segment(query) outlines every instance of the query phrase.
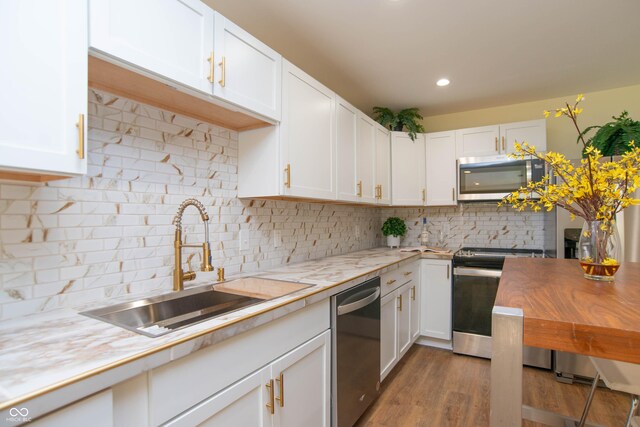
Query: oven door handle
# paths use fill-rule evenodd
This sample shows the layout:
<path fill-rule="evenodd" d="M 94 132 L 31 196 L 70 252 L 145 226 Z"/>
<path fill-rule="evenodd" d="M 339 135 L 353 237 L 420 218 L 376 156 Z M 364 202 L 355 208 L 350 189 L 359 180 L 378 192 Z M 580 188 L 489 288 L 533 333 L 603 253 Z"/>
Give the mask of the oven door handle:
<path fill-rule="evenodd" d="M 379 297 L 381 292 L 380 287 L 376 287 L 374 291 L 365 297 L 361 299 L 354 302 L 338 306 L 337 309 L 337 315 L 344 315 L 364 307 L 375 301 Z"/>
<path fill-rule="evenodd" d="M 454 276 L 462 276 L 485 277 L 500 278 L 502 271 L 493 269 L 472 268 L 460 267 L 456 267 L 454 270 Z"/>

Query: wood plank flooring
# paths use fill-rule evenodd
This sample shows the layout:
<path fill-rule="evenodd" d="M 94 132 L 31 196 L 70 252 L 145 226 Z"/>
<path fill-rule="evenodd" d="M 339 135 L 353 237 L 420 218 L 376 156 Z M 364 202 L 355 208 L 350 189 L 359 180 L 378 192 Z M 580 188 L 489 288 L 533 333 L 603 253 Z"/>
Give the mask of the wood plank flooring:
<path fill-rule="evenodd" d="M 430 427 L 489 426 L 490 380 L 490 360 L 453 354 L 449 351 L 414 345 L 383 382 L 380 396 L 355 425 L 360 426 L 425 426 Z M 525 404 L 579 418 L 589 390 L 588 385 L 576 384 L 557 383 L 554 372 L 532 368 L 524 368 L 523 399 Z M 608 426 L 624 426 L 627 412 L 630 406 L 630 396 L 600 388 L 596 392 L 588 420 Z M 526 421 L 522 424 L 527 427 L 543 425 Z"/>

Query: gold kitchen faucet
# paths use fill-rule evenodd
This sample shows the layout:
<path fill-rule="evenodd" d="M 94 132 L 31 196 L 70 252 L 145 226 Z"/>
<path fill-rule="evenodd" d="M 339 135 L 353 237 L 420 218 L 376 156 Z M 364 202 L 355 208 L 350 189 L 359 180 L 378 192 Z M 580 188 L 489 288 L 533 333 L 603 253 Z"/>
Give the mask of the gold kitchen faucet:
<path fill-rule="evenodd" d="M 172 222 L 176 227 L 174 240 L 175 260 L 175 264 L 173 274 L 173 291 L 180 291 L 184 289 L 184 282 L 196 279 L 196 273 L 192 270 L 184 272 L 182 268 L 182 248 L 187 247 L 191 247 L 202 248 L 202 258 L 201 271 L 207 272 L 213 270 L 211 263 L 211 254 L 208 225 L 209 218 L 205 208 L 201 202 L 193 198 L 189 198 L 182 202 Z M 182 241 L 182 218 L 184 211 L 188 206 L 193 206 L 198 209 L 202 220 L 204 224 L 205 234 L 205 242 L 201 244 L 184 244 Z"/>

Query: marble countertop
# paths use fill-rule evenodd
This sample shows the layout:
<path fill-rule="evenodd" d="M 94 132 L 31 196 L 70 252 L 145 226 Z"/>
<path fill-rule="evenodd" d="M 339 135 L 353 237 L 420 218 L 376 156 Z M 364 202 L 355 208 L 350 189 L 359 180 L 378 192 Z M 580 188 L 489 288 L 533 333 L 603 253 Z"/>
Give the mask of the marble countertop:
<path fill-rule="evenodd" d="M 290 294 L 252 306 L 155 338 L 151 338 L 78 314 L 81 310 L 66 309 L 0 322 L 0 411 L 28 401 L 36 406 L 48 393 L 75 386 L 90 379 L 94 382 L 93 388 L 104 388 L 193 352 L 327 298 L 364 280 L 397 268 L 406 263 L 419 258 L 433 258 L 433 254 L 405 253 L 396 249 L 377 248 L 285 266 L 251 275 L 271 279 L 316 285 Z M 205 276 L 193 286 L 215 283 Z M 438 259 L 451 259 L 440 254 Z M 111 300 L 110 305 L 124 300 Z"/>

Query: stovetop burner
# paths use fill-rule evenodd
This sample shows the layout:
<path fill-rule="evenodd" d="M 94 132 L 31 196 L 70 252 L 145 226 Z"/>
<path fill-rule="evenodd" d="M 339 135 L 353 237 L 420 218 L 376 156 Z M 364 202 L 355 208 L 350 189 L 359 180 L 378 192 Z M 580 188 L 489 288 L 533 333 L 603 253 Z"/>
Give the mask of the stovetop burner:
<path fill-rule="evenodd" d="M 508 257 L 544 257 L 544 253 L 542 250 L 530 249 L 493 248 L 492 248 L 465 247 L 455 252 L 453 259 L 454 266 L 460 266 L 480 268 L 502 269 L 504 263 L 504 259 Z"/>

